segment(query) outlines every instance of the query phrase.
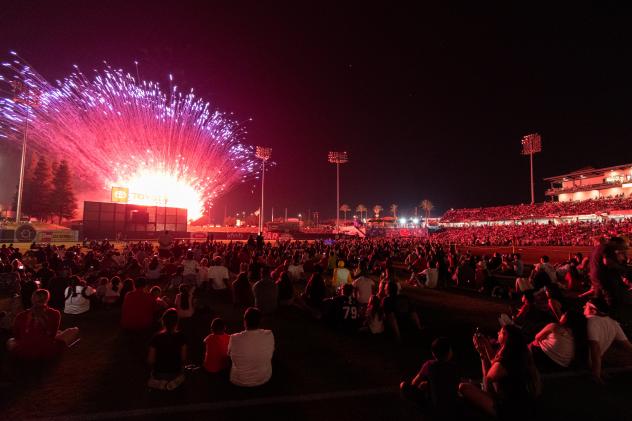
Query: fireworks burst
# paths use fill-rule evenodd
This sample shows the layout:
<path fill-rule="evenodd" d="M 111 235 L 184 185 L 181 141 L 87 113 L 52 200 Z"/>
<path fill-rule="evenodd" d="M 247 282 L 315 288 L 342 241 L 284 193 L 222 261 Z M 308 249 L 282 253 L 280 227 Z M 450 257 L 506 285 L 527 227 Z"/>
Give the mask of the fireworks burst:
<path fill-rule="evenodd" d="M 192 90 L 182 93 L 175 85 L 164 91 L 158 83 L 141 81 L 120 69 L 114 69 L 106 64 L 89 79 L 77 68 L 68 76 L 52 85 L 13 52 L 12 60 L 1 64 L 6 72 L 0 78 L 0 82 L 24 84 L 26 95 L 36 97 L 36 105 L 31 101 L 20 101 L 10 95 L 0 99 L 0 137 L 17 142 L 21 140 L 27 115 L 29 146 L 41 153 L 53 154 L 68 160 L 77 175 L 95 188 L 108 189 L 114 186 L 128 187 L 131 192 L 137 192 L 136 200 L 139 204 L 164 205 L 187 208 L 190 219 L 200 217 L 205 206 L 211 206 L 214 200 L 239 182 L 256 176 L 257 170 L 253 148 L 241 143 L 245 133 L 242 127 L 225 114 L 211 109 L 210 104 L 195 96 Z"/>

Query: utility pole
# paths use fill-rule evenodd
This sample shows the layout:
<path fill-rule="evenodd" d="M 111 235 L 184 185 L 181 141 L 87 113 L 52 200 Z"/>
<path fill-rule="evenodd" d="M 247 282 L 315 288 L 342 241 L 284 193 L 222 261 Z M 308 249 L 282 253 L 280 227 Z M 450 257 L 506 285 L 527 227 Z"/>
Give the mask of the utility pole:
<path fill-rule="evenodd" d="M 11 84 L 13 92 L 13 101 L 16 103 L 23 104 L 26 109 L 26 113 L 22 147 L 20 171 L 16 209 L 16 223 L 19 224 L 21 220 L 22 212 L 22 203 L 24 186 L 24 182 L 26 162 L 26 154 L 28 130 L 30 113 L 31 109 L 39 105 L 40 97 L 39 93 L 27 86 L 22 81 L 12 81 Z"/>

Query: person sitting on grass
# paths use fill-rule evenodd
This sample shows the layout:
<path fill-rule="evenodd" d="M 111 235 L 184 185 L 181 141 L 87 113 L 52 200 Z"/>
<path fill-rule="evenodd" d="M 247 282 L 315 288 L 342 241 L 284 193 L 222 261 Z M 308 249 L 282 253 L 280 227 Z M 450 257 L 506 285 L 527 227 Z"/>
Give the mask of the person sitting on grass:
<path fill-rule="evenodd" d="M 156 312 L 157 306 L 155 298 L 146 290 L 147 285 L 145 278 L 139 278 L 134 281 L 135 289 L 127 293 L 123 300 L 121 315 L 121 326 L 127 330 L 143 330 L 151 328 L 154 321 L 154 316 Z"/>
<path fill-rule="evenodd" d="M 162 289 L 158 286 L 153 286 L 150 290 L 150 295 L 154 298 L 156 305 L 156 313 L 159 317 L 162 316 L 163 312 L 169 308 L 168 297 L 162 295 Z"/>
<path fill-rule="evenodd" d="M 605 299 L 600 297 L 593 297 L 584 305 L 584 314 L 587 319 L 587 333 L 590 352 L 590 360 L 593 379 L 598 383 L 603 385 L 604 381 L 602 373 L 602 356 L 610 347 L 615 341 L 625 347 L 628 352 L 632 352 L 632 345 L 629 341 L 619 323 L 613 319 L 609 317 L 610 308 Z"/>
<path fill-rule="evenodd" d="M 147 360 L 152 370 L 148 384 L 149 388 L 163 390 L 172 390 L 178 387 L 183 383 L 185 378 L 183 369 L 187 358 L 187 348 L 184 335 L 178 329 L 178 314 L 176 308 L 171 308 L 166 310 L 162 317 L 162 321 L 163 329 L 153 337 L 150 343 L 149 351 Z"/>
<path fill-rule="evenodd" d="M 338 260 L 337 267 L 333 270 L 332 283 L 333 288 L 337 289 L 341 287 L 346 284 L 350 284 L 354 281 L 351 276 L 351 272 L 345 266 L 344 260 Z"/>
<path fill-rule="evenodd" d="M 384 312 L 381 305 L 381 301 L 377 295 L 372 295 L 369 300 L 366 312 L 365 324 L 371 334 L 380 334 L 384 332 Z"/>
<path fill-rule="evenodd" d="M 387 294 L 382 300 L 382 305 L 385 315 L 385 324 L 391 332 L 397 342 L 401 342 L 401 331 L 407 327 L 413 327 L 417 332 L 421 331 L 421 325 L 418 314 L 412 306 L 407 296 L 399 294 L 399 287 L 397 282 L 392 281 L 387 284 L 386 290 Z"/>
<path fill-rule="evenodd" d="M 268 382 L 272 375 L 272 357 L 274 352 L 275 340 L 272 331 L 259 328 L 262 316 L 262 312 L 257 307 L 249 307 L 244 314 L 244 331 L 230 335 L 228 347 L 228 354 L 232 361 L 230 373 L 230 383 L 239 386 L 252 387 L 262 385 Z"/>
<path fill-rule="evenodd" d="M 533 356 L 536 366 L 543 371 L 559 370 L 561 368 L 568 368 L 574 361 L 580 366 L 586 365 L 588 347 L 587 338 L 587 321 L 584 315 L 576 311 L 569 311 L 562 315 L 559 323 L 551 323 L 547 325 L 535 336 L 535 340 L 528 346 Z"/>
<path fill-rule="evenodd" d="M 352 284 L 344 284 L 339 295 L 330 299 L 331 301 L 329 308 L 329 322 L 335 327 L 347 333 L 353 333 L 358 330 L 361 318 L 360 306 L 357 301 L 353 296 L 354 288 Z"/>
<path fill-rule="evenodd" d="M 307 282 L 304 292 L 294 301 L 294 305 L 309 313 L 316 319 L 322 319 L 323 301 L 327 294 L 327 288 L 322 274 L 322 268 L 320 265 L 316 265 L 312 274 Z"/>
<path fill-rule="evenodd" d="M 521 298 L 523 304 L 512 318 L 513 322 L 520 327 L 527 341 L 532 341 L 536 333 L 549 323 L 555 322 L 556 321 L 552 314 L 548 309 L 548 302 L 545 301 L 545 305 L 542 309 L 536 301 L 536 297 L 533 290 L 526 290 Z"/>
<path fill-rule="evenodd" d="M 48 306 L 50 295 L 46 289 L 38 289 L 32 293 L 31 298 L 32 305 L 30 309 L 19 313 L 14 320 L 13 331 L 13 337 L 8 340 L 7 347 L 10 353 L 18 358 L 32 360 L 50 360 L 58 356 L 69 346 L 78 340 L 80 330 L 76 327 L 69 328 L 63 331 L 59 331 L 61 316 L 60 312 Z"/>
<path fill-rule="evenodd" d="M 70 279 L 70 284 L 65 291 L 65 299 L 64 314 L 82 314 L 88 312 L 90 309 L 90 296 L 96 293 L 95 289 L 89 286 L 81 279 L 77 276 L 72 275 Z"/>
<path fill-rule="evenodd" d="M 275 283 L 277 288 L 278 294 L 279 305 L 283 306 L 287 306 L 292 304 L 294 298 L 294 294 L 293 285 L 289 275 L 289 271 L 282 271 L 278 279 Z"/>
<path fill-rule="evenodd" d="M 230 337 L 225 330 L 225 322 L 220 318 L 215 318 L 211 323 L 211 333 L 204 339 L 205 347 L 204 367 L 207 372 L 212 373 L 217 373 L 225 370 L 229 367 L 230 363 L 228 355 L 228 345 Z"/>
<path fill-rule="evenodd" d="M 452 361 L 453 354 L 450 342 L 447 337 L 439 337 L 432 342 L 432 351 L 433 359 L 426 361 L 411 382 L 401 382 L 400 391 L 403 398 L 414 403 L 423 409 L 428 409 L 440 417 L 454 416 L 458 401 L 459 376 L 457 366 Z"/>
<path fill-rule="evenodd" d="M 373 293 L 373 290 L 375 286 L 375 282 L 367 276 L 365 271 L 362 268 L 359 272 L 359 276 L 353 281 L 353 284 L 355 292 L 355 297 L 361 306 L 365 306 L 368 304 L 369 300 Z"/>
<path fill-rule="evenodd" d="M 121 286 L 121 280 L 118 276 L 114 276 L 111 280 L 107 282 L 105 291 L 103 297 L 102 301 L 104 305 L 107 309 L 110 306 L 114 305 L 120 300 Z"/>
<path fill-rule="evenodd" d="M 248 277 L 248 263 L 240 263 L 240 272 L 232 285 L 233 304 L 238 307 L 240 306 L 247 307 L 251 306 L 254 302 L 254 298 L 251 286 Z"/>
<path fill-rule="evenodd" d="M 269 267 L 265 266 L 261 268 L 261 275 L 260 280 L 255 283 L 252 287 L 255 305 L 263 314 L 270 314 L 276 311 L 278 304 L 278 291 L 277 286 L 272 279 L 271 276 Z"/>
<path fill-rule="evenodd" d="M 520 329 L 513 325 L 504 325 L 499 331 L 498 336 L 499 350 L 495 353 L 488 338 L 477 333 L 473 337 L 474 346 L 481 359 L 483 386 L 482 390 L 472 383 L 460 383 L 459 391 L 467 403 L 482 410 L 487 414 L 502 419 L 533 419 L 533 404 L 540 391 L 539 375 Z"/>

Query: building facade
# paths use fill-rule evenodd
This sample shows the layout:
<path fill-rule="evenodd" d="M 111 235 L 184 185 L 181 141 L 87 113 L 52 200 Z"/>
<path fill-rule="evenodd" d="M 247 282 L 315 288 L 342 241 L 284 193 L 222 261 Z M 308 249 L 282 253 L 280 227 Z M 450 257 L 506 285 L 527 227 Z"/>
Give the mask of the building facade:
<path fill-rule="evenodd" d="M 546 178 L 545 181 L 549 181 L 552 186 L 544 193 L 555 201 L 565 202 L 580 201 L 591 199 L 623 197 L 627 198 L 632 196 L 632 164 L 622 165 L 598 169 L 592 168 L 586 168 L 570 173 L 558 176 Z"/>

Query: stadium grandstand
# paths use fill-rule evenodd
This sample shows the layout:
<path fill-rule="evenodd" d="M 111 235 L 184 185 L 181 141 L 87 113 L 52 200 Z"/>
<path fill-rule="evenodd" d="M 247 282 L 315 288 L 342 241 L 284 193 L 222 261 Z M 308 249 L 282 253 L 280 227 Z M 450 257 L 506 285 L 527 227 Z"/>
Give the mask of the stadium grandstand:
<path fill-rule="evenodd" d="M 431 235 L 435 241 L 466 245 L 566 245 L 570 246 L 593 245 L 598 239 L 617 235 L 630 236 L 632 232 L 632 164 L 597 169 L 587 168 L 570 173 L 544 179 L 551 183 L 551 188 L 545 192 L 553 201 L 540 203 L 471 208 L 451 209 L 441 217 L 439 223 L 441 230 Z"/>

